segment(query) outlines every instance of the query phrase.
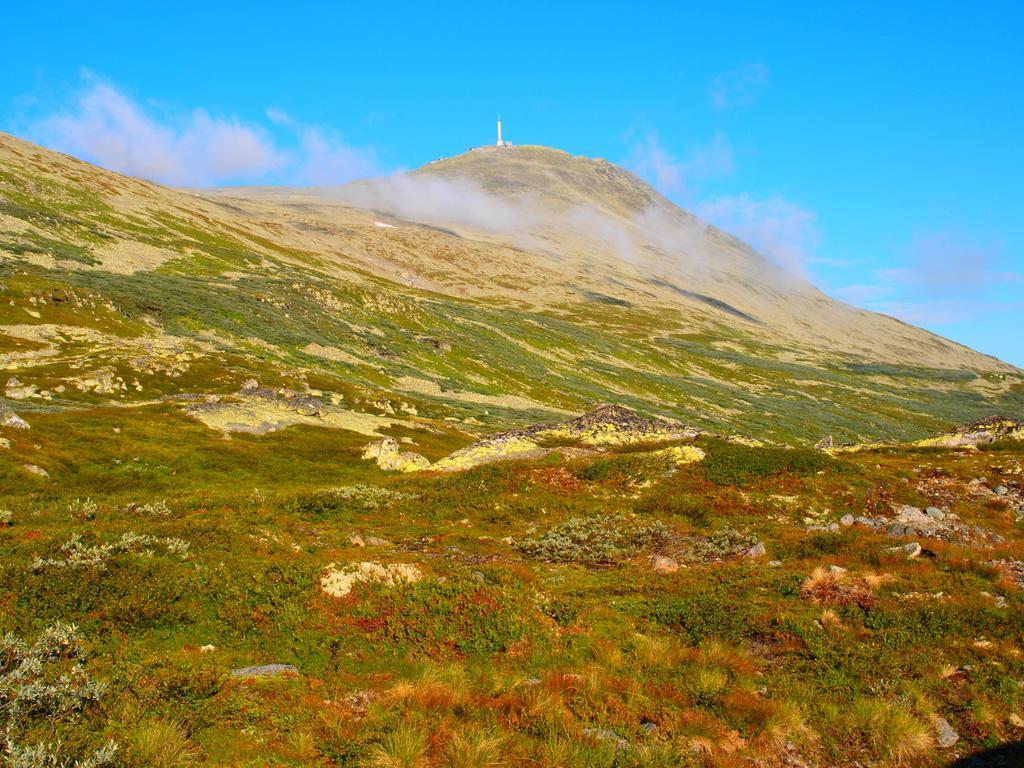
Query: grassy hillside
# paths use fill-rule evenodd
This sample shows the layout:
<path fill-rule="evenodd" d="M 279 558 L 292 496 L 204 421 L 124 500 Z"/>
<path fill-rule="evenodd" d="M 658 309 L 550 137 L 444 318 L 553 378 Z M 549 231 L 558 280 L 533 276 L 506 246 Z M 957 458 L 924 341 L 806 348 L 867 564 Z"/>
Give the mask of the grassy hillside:
<path fill-rule="evenodd" d="M 48 394 L 24 398 L 18 408 L 47 411 L 110 402 L 135 405 L 180 392 L 229 393 L 250 377 L 344 397 L 352 410 L 380 413 L 404 403 L 431 419 L 448 419 L 474 433 L 576 411 L 608 399 L 707 428 L 807 444 L 830 432 L 843 439 L 920 436 L 937 428 L 997 411 L 1020 412 L 1024 396 L 1020 371 L 911 328 L 895 363 L 882 343 L 876 359 L 836 350 L 827 333 L 797 341 L 784 323 L 755 325 L 736 315 L 802 306 L 802 300 L 747 295 L 739 288 L 721 298 L 647 284 L 622 265 L 623 286 L 607 285 L 603 273 L 617 267 L 599 254 L 588 255 L 594 276 L 580 279 L 543 253 L 527 253 L 490 235 L 452 232 L 412 221 L 380 227 L 379 217 L 323 198 L 195 196 L 120 177 L 5 137 L 0 144 L 0 280 L 5 301 L 0 304 L 0 349 L 9 376 Z M 543 283 L 545 293 L 529 300 L 532 282 Z M 594 175 L 585 164 L 576 176 Z"/>
<path fill-rule="evenodd" d="M 1024 732 L 1023 451 L 1019 438 L 944 450 L 893 443 L 855 451 L 809 449 L 826 434 L 838 440 L 915 439 L 981 416 L 1024 411 L 1024 373 L 893 319 L 846 307 L 782 276 L 744 245 L 699 223 L 614 166 L 540 148 L 475 153 L 428 166 L 407 179 L 342 190 L 174 190 L 112 174 L 0 134 L 0 740 L 1 759 L 15 767 L 358 766 L 381 768 L 931 766 L 1019 739 Z M 385 445 L 420 472 L 382 470 Z M 450 201 L 472 201 L 473 216 L 445 217 Z M 1021 436 L 1019 423 L 994 420 L 1008 436 Z M 519 458 L 472 466 L 478 458 Z"/>

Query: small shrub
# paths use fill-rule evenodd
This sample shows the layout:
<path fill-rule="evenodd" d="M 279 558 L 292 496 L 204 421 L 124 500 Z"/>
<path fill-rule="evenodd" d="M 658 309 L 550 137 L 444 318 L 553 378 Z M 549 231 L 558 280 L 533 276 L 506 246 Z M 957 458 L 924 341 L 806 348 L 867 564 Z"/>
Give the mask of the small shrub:
<path fill-rule="evenodd" d="M 413 498 L 412 495 L 374 486 L 364 485 L 354 485 L 298 495 L 286 507 L 286 511 L 301 517 L 312 520 L 341 519 L 356 513 L 377 511 L 397 501 Z"/>
<path fill-rule="evenodd" d="M 90 678 L 82 662 L 83 648 L 75 625 L 58 623 L 46 629 L 31 644 L 9 633 L 0 638 L 0 733 L 3 737 L 0 749 L 4 764 L 21 768 L 47 768 L 74 764 L 83 768 L 97 768 L 113 761 L 118 747 L 109 742 L 89 756 L 77 761 L 63 753 L 61 743 L 26 746 L 18 743 L 32 727 L 38 723 L 77 719 L 85 708 L 97 702 L 106 690 L 106 685 Z"/>
<path fill-rule="evenodd" d="M 124 511 L 127 514 L 151 517 L 165 518 L 171 516 L 172 512 L 164 500 L 140 504 L 131 502 L 125 506 Z"/>
<path fill-rule="evenodd" d="M 80 520 L 91 521 L 95 519 L 98 508 L 97 503 L 90 498 L 81 499 L 75 498 L 68 506 L 68 512 L 74 518 Z"/>
<path fill-rule="evenodd" d="M 612 563 L 632 556 L 645 549 L 657 548 L 669 538 L 670 530 L 660 521 L 641 524 L 619 516 L 573 517 L 535 539 L 526 539 L 518 544 L 519 550 L 531 558 L 551 562 L 575 562 L 589 564 Z"/>
<path fill-rule="evenodd" d="M 120 554 L 145 552 L 156 546 L 163 546 L 168 554 L 187 559 L 189 544 L 180 539 L 171 537 L 162 538 L 130 532 L 124 534 L 115 542 L 92 545 L 83 544 L 80 534 L 74 534 L 61 547 L 61 558 L 47 558 L 37 557 L 30 566 L 32 571 L 37 573 L 50 569 L 87 569 L 105 572 L 111 559 Z"/>
<path fill-rule="evenodd" d="M 723 529 L 706 536 L 694 536 L 684 539 L 675 553 L 680 559 L 702 562 L 717 562 L 740 556 L 746 553 L 757 544 L 757 538 L 732 529 Z"/>

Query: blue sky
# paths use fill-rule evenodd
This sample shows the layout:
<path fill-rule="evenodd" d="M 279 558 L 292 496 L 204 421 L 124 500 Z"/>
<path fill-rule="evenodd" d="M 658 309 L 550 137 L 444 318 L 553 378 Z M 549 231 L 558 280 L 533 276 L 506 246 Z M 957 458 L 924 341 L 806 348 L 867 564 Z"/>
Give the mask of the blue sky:
<path fill-rule="evenodd" d="M 333 183 L 414 166 L 491 140 L 497 111 L 512 142 L 545 144 L 626 164 L 677 202 L 746 238 L 773 257 L 803 272 L 830 295 L 907 320 L 1024 367 L 1024 101 L 1024 6 L 1018 3 L 549 3 L 328 4 L 296 3 L 49 3 L 41 11 L 24 2 L 5 9 L 1 31 L 0 128 L 126 172 L 184 185 L 239 183 Z"/>

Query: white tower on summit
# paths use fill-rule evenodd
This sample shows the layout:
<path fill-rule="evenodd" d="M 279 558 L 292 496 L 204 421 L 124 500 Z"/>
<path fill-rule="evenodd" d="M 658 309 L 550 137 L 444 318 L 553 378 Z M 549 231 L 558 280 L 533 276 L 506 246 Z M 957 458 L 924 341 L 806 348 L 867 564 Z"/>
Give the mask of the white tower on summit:
<path fill-rule="evenodd" d="M 502 139 L 502 130 L 500 114 L 499 113 L 497 120 L 497 139 L 496 146 L 504 146 L 504 143 Z"/>

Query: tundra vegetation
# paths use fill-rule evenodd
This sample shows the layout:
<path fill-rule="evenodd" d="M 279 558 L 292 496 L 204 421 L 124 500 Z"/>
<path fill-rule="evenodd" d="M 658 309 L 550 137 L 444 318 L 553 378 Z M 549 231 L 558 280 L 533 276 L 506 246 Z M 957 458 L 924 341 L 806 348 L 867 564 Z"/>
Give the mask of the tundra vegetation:
<path fill-rule="evenodd" d="M 845 453 L 747 446 L 705 436 L 695 440 L 705 460 L 678 464 L 659 445 L 610 446 L 479 466 L 463 472 L 390 473 L 359 459 L 366 437 L 302 424 L 273 434 L 223 438 L 167 405 L 145 409 L 40 413 L 14 446 L 55 471 L 50 480 L 4 468 L 0 624 L 0 707 L 13 765 L 51 765 L 38 749 L 89 765 L 560 766 L 945 765 L 952 757 L 1020 738 L 1024 715 L 1022 444 L 1013 440 L 969 450 L 886 446 Z M 900 535 L 840 519 L 891 516 L 905 505 L 935 509 L 992 534 L 991 542 Z M 364 574 L 338 592 L 326 588 L 333 571 Z M 435 455 L 452 447 L 444 433 L 421 438 Z M 349 458 L 324 470 L 323 455 Z"/>

